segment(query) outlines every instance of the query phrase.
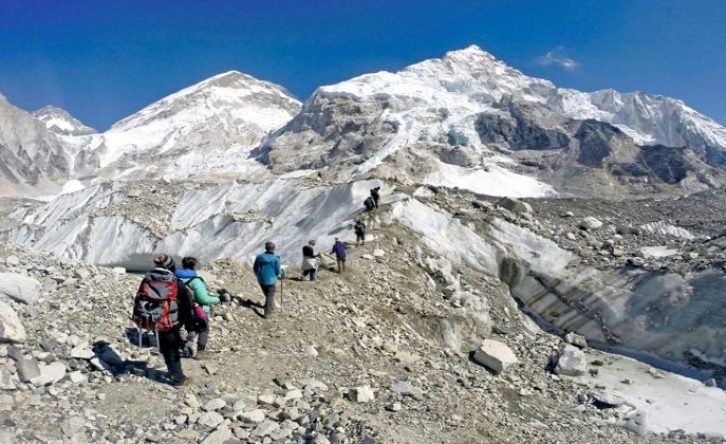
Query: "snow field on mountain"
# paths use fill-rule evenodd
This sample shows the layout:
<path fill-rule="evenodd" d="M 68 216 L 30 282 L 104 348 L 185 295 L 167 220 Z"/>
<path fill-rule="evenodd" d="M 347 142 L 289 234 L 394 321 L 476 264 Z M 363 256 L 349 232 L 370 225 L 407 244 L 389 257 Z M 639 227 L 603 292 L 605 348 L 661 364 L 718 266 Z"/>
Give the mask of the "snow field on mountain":
<path fill-rule="evenodd" d="M 526 197 L 539 197 L 552 196 L 558 194 L 551 186 L 532 177 L 521 175 L 494 164 L 487 165 L 486 168 L 466 168 L 444 163 L 439 163 L 434 172 L 428 174 L 424 179 L 425 184 L 464 189 L 477 193 L 492 196 L 521 198 Z"/>

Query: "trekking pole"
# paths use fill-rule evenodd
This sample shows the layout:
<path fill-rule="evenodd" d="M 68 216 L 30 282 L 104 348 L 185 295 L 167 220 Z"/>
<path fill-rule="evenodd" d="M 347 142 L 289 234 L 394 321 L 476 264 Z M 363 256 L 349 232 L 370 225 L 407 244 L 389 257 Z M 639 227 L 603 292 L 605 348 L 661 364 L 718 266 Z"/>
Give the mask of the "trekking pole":
<path fill-rule="evenodd" d="M 280 307 L 282 311 L 284 308 L 284 287 L 283 283 L 284 279 L 282 276 L 280 279 Z"/>

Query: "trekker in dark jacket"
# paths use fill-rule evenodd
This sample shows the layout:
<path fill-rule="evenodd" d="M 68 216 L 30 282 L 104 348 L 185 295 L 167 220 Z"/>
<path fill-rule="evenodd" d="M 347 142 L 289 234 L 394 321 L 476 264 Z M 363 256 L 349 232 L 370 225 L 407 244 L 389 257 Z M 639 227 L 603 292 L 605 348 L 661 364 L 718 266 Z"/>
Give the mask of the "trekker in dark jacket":
<path fill-rule="evenodd" d="M 375 208 L 375 202 L 373 198 L 369 196 L 365 199 L 364 204 L 366 211 L 369 212 L 373 211 Z"/>
<path fill-rule="evenodd" d="M 354 230 L 356 235 L 356 244 L 365 244 L 365 241 L 366 227 L 362 220 L 358 219 L 360 220 L 357 220 L 354 226 Z"/>
<path fill-rule="evenodd" d="M 380 186 L 378 187 L 372 188 L 370 191 L 370 196 L 373 200 L 376 210 L 379 206 L 380 196 Z"/>
<path fill-rule="evenodd" d="M 338 273 L 342 273 L 345 269 L 345 265 L 347 256 L 347 243 L 340 241 L 339 238 L 335 238 L 335 243 L 332 248 L 331 253 L 335 253 L 338 270 Z"/>
<path fill-rule="evenodd" d="M 183 344 L 180 333 L 180 329 L 183 324 L 189 332 L 192 327 L 191 298 L 183 282 L 175 277 L 174 273 L 176 268 L 174 260 L 166 254 L 159 254 L 154 260 L 155 268 L 144 276 L 144 281 L 156 281 L 175 282 L 177 287 L 177 304 L 178 308 L 177 317 L 173 318 L 175 325 L 170 330 L 158 331 L 158 344 L 168 370 L 168 379 L 170 384 L 177 386 L 185 385 L 189 380 L 184 374 L 182 368 L 180 350 Z"/>
<path fill-rule="evenodd" d="M 264 317 L 269 318 L 274 310 L 274 299 L 277 279 L 283 276 L 281 265 L 280 257 L 274 254 L 275 248 L 275 244 L 271 242 L 265 242 L 265 252 L 257 256 L 253 266 L 253 270 L 257 278 L 259 284 L 265 296 Z"/>
<path fill-rule="evenodd" d="M 196 269 L 198 265 L 198 260 L 193 257 L 184 257 L 182 260 L 182 269 L 175 272 L 176 277 L 182 281 L 188 288 L 192 290 L 194 303 L 198 304 L 207 315 L 207 321 L 203 330 L 198 331 L 197 346 L 195 357 L 199 360 L 206 358 L 206 348 L 208 341 L 210 329 L 212 310 L 211 306 L 223 302 L 221 298 L 209 295 L 208 290 L 208 286 L 204 279 L 198 275 Z M 195 335 L 190 333 L 190 339 L 193 341 Z M 186 345 L 191 348 L 191 344 L 189 340 Z"/>
<path fill-rule="evenodd" d="M 315 240 L 310 240 L 308 244 L 303 247 L 302 252 L 303 258 L 301 267 L 302 271 L 302 279 L 309 275 L 310 277 L 310 281 L 315 281 L 316 275 L 317 270 L 319 265 L 318 260 L 321 255 L 315 252 Z"/>

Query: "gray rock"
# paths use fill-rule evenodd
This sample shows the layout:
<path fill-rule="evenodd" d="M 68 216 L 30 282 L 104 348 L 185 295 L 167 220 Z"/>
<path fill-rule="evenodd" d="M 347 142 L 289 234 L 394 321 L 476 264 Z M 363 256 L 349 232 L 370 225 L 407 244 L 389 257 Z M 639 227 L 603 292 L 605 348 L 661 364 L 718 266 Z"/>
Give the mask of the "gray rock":
<path fill-rule="evenodd" d="M 496 373 L 500 373 L 509 366 L 518 362 L 517 358 L 513 351 L 505 344 L 496 340 L 486 339 L 478 349 L 474 352 L 473 359 L 480 364 L 490 369 Z"/>
<path fill-rule="evenodd" d="M 221 409 L 227 405 L 226 401 L 224 399 L 220 398 L 215 398 L 206 403 L 203 407 L 204 410 L 209 411 L 216 411 Z"/>
<path fill-rule="evenodd" d="M 588 344 L 586 338 L 573 332 L 568 332 L 564 338 L 566 342 L 580 348 L 587 348 Z"/>
<path fill-rule="evenodd" d="M 213 411 L 209 411 L 202 414 L 198 417 L 197 423 L 208 427 L 212 428 L 216 427 L 224 421 L 223 416 Z"/>
<path fill-rule="evenodd" d="M 88 346 L 80 345 L 71 350 L 70 355 L 73 358 L 89 360 L 95 356 L 92 350 L 87 347 Z"/>
<path fill-rule="evenodd" d="M 579 226 L 584 229 L 591 231 L 596 230 L 602 227 L 603 223 L 597 219 L 593 217 L 590 216 L 585 218 L 580 222 Z"/>
<path fill-rule="evenodd" d="M 17 377 L 16 377 L 3 368 L 0 368 L 0 390 L 15 390 L 17 387 Z"/>
<path fill-rule="evenodd" d="M 61 362 L 54 362 L 48 365 L 40 366 L 40 375 L 32 380 L 30 381 L 34 384 L 40 386 L 52 384 L 57 382 L 61 380 L 66 374 L 66 366 Z"/>
<path fill-rule="evenodd" d="M 260 437 L 264 437 L 270 435 L 280 427 L 278 423 L 268 419 L 266 419 L 255 427 L 251 433 L 252 435 Z"/>
<path fill-rule="evenodd" d="M 372 388 L 368 385 L 364 385 L 351 389 L 349 393 L 349 399 L 354 402 L 361 403 L 366 403 L 371 401 L 375 399 L 375 395 Z"/>
<path fill-rule="evenodd" d="M 555 369 L 555 373 L 567 376 L 579 376 L 584 375 L 587 371 L 587 364 L 585 355 L 583 351 L 567 344 L 560 353 L 558 361 Z"/>
<path fill-rule="evenodd" d="M 21 343 L 25 341 L 26 337 L 25 329 L 18 317 L 14 309 L 4 301 L 0 300 L 0 342 L 10 342 Z"/>
<path fill-rule="evenodd" d="M 249 424 L 258 424 L 264 421 L 266 417 L 266 412 L 261 409 L 254 409 L 256 410 L 245 411 L 238 414 L 237 417 L 240 421 Z"/>
<path fill-rule="evenodd" d="M 201 441 L 202 444 L 223 444 L 228 440 L 232 438 L 232 433 L 230 429 L 226 425 L 222 425 L 214 431 Z"/>
<path fill-rule="evenodd" d="M 616 407 L 620 406 L 626 403 L 625 399 L 615 393 L 609 392 L 602 390 L 594 389 L 589 392 L 590 396 L 596 401 L 607 406 Z"/>
<path fill-rule="evenodd" d="M 528 203 L 520 201 L 514 198 L 504 197 L 498 201 L 496 205 L 501 208 L 503 208 L 515 214 L 531 214 L 533 211 L 532 207 Z"/>
<path fill-rule="evenodd" d="M 424 391 L 404 381 L 396 381 L 391 384 L 390 390 L 395 393 L 402 396 L 421 397 Z"/>
<path fill-rule="evenodd" d="M 36 360 L 31 358 L 21 358 L 15 362 L 17 373 L 20 380 L 25 383 L 29 382 L 36 378 L 40 377 L 40 369 Z"/>
<path fill-rule="evenodd" d="M 21 274 L 11 273 L 0 273 L 0 297 L 5 297 L 24 304 L 33 304 L 37 303 L 43 285 L 35 279 Z"/>

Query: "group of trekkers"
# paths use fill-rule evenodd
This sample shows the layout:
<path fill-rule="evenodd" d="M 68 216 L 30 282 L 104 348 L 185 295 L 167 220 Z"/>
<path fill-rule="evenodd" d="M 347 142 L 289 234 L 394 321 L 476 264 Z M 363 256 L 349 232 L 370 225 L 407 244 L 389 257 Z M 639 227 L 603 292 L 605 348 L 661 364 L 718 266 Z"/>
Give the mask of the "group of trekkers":
<path fill-rule="evenodd" d="M 132 319 L 139 329 L 139 343 L 142 339 L 141 330 L 154 331 L 157 344 L 167 367 L 167 383 L 176 386 L 185 385 L 189 379 L 183 373 L 181 363 L 182 356 L 205 359 L 210 330 L 212 306 L 224 302 L 230 302 L 233 298 L 226 290 L 220 289 L 217 296 L 210 295 L 208 284 L 197 272 L 199 261 L 193 257 L 184 257 L 181 262 L 181 268 L 177 269 L 174 259 L 165 253 L 154 257 L 154 268 L 144 276 L 134 301 Z M 285 278 L 280 256 L 275 254 L 276 245 L 269 241 L 264 243 L 264 252 L 256 256 L 253 266 L 253 271 L 265 298 L 263 317 L 269 320 L 275 308 L 276 281 Z M 317 251 L 315 240 L 310 240 L 302 249 L 301 281 L 306 280 L 315 281 L 318 268 L 323 255 Z M 330 253 L 335 255 L 338 274 L 345 272 L 348 253 L 348 244 L 336 237 Z M 370 195 L 363 204 L 368 212 L 378 207 L 380 199 L 380 186 L 370 190 Z M 365 244 L 366 227 L 362 219 L 358 218 L 353 226 L 356 237 L 356 245 Z M 182 326 L 186 332 L 185 337 L 181 330 Z M 369 203 L 374 206 L 369 210 Z"/>

